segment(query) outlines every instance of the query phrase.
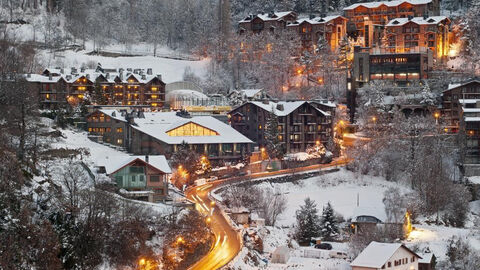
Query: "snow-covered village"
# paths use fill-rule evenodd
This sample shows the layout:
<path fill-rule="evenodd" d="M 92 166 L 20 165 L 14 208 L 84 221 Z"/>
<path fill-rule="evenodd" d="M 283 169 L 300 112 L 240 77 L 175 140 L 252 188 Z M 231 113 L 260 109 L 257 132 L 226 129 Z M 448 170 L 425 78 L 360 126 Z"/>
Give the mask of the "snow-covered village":
<path fill-rule="evenodd" d="M 0 0 L 0 270 L 86 269 L 99 270 L 211 270 L 283 270 L 480 270 L 480 0 Z"/>

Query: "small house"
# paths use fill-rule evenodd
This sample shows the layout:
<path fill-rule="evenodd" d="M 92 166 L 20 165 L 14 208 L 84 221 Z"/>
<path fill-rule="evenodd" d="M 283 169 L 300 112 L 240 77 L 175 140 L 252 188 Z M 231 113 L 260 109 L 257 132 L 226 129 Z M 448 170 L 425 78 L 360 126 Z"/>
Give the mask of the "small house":
<path fill-rule="evenodd" d="M 288 261 L 290 257 L 290 251 L 288 247 L 286 246 L 279 246 L 281 247 L 277 247 L 272 254 L 272 260 L 271 258 L 272 263 L 286 264 Z"/>
<path fill-rule="evenodd" d="M 116 183 L 118 187 L 127 191 L 126 194 L 136 198 L 146 200 L 151 202 L 162 201 L 168 196 L 168 180 L 171 170 L 165 157 L 166 156 L 146 156 L 132 156 L 121 162 L 113 162 L 105 166 L 106 172 Z"/>
<path fill-rule="evenodd" d="M 401 243 L 383 243 L 372 241 L 355 259 L 350 265 L 353 270 L 369 270 L 392 269 L 419 270 L 419 260 L 421 257 Z"/>
<path fill-rule="evenodd" d="M 436 265 L 436 258 L 434 254 L 432 253 L 423 253 L 425 254 L 421 254 L 422 259 L 419 259 L 419 270 L 434 270 Z"/>

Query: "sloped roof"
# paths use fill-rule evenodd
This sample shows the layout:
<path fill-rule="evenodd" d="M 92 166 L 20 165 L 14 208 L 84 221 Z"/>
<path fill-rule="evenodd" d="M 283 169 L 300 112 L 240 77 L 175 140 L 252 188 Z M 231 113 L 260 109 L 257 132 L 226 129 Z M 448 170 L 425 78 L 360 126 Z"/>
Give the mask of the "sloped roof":
<path fill-rule="evenodd" d="M 384 5 L 388 7 L 395 7 L 400 5 L 404 3 L 409 3 L 413 5 L 418 5 L 431 3 L 433 1 L 431 0 L 401 0 L 399 1 L 382 1 L 376 2 L 360 3 L 354 4 L 344 8 L 343 10 L 352 10 L 360 6 L 362 6 L 366 8 L 377 8 L 381 6 L 382 5 Z"/>
<path fill-rule="evenodd" d="M 403 248 L 419 258 L 422 258 L 414 252 L 409 249 L 401 243 L 383 243 L 372 241 L 357 257 L 350 265 L 351 266 L 363 267 L 372 268 L 380 268 L 396 253 L 398 249 Z"/>
<path fill-rule="evenodd" d="M 415 23 L 419 25 L 436 25 L 446 19 L 449 20 L 446 16 L 432 16 L 427 18 L 421 17 L 415 17 L 410 19 L 408 18 L 396 18 L 389 21 L 386 26 L 388 27 L 391 26 L 401 26 L 406 24 L 407 23 L 411 22 Z"/>
<path fill-rule="evenodd" d="M 264 90 L 262 89 L 243 89 L 239 90 L 239 92 L 245 94 L 246 97 L 251 98 L 253 97 L 260 92 Z"/>
<path fill-rule="evenodd" d="M 480 80 L 474 79 L 475 80 L 466 81 L 468 82 L 456 83 L 452 83 L 448 85 L 448 89 L 444 90 L 443 92 L 447 91 L 460 87 L 476 82 L 476 83 L 480 83 Z"/>
<path fill-rule="evenodd" d="M 112 109 L 101 109 L 100 112 L 104 113 L 104 114 L 109 116 L 116 120 L 122 121 L 123 122 L 127 122 L 125 118 L 120 111 Z"/>
<path fill-rule="evenodd" d="M 264 21 L 270 21 L 279 20 L 286 16 L 290 14 L 294 14 L 294 11 L 286 11 L 282 12 L 274 12 L 275 17 L 270 17 L 270 14 L 268 13 L 258 14 L 256 15 L 251 19 L 248 17 L 240 21 L 240 23 L 245 22 L 250 22 L 253 18 L 257 17 L 263 20 Z"/>
<path fill-rule="evenodd" d="M 313 25 L 320 24 L 324 24 L 329 22 L 335 19 L 340 18 L 347 20 L 346 18 L 340 15 L 332 15 L 334 16 L 319 17 L 315 17 L 311 19 L 309 18 L 300 18 L 290 24 L 287 25 L 290 26 L 294 26 L 302 24 L 303 22 L 307 22 Z"/>
<path fill-rule="evenodd" d="M 106 171 L 107 174 L 111 174 L 115 172 L 133 162 L 137 160 L 141 161 L 146 162 L 146 157 L 144 156 L 131 156 L 126 159 L 120 162 L 116 161 L 117 160 L 112 160 L 112 162 L 108 162 L 104 164 Z M 171 173 L 171 169 L 164 155 L 149 155 L 148 158 L 149 159 L 148 164 L 161 171 L 168 174 Z"/>
<path fill-rule="evenodd" d="M 422 256 L 421 257 L 418 261 L 419 263 L 423 263 L 428 264 L 431 262 L 434 255 L 433 253 L 424 253 L 420 255 Z"/>
<path fill-rule="evenodd" d="M 287 102 L 283 101 L 279 102 L 275 102 L 269 101 L 268 104 L 258 101 L 253 101 L 249 102 L 269 112 L 273 112 L 276 116 L 285 116 L 289 114 L 302 105 L 306 103 L 306 101 L 299 101 Z M 277 105 L 283 105 L 284 109 L 283 110 L 279 110 L 277 109 Z"/>
<path fill-rule="evenodd" d="M 46 76 L 38 74 L 28 74 L 25 78 L 28 82 L 32 82 L 49 83 L 55 83 L 59 81 L 62 77 L 60 76 L 52 76 L 52 79 L 50 80 L 49 76 Z"/>
<path fill-rule="evenodd" d="M 194 116 L 190 118 L 186 118 L 176 115 L 176 112 L 145 112 L 144 114 L 145 118 L 135 118 L 133 128 L 140 131 L 168 144 L 180 144 L 183 142 L 190 144 L 206 144 L 229 143 L 253 143 L 253 142 L 230 126 L 215 118 L 210 116 Z M 218 135 L 210 136 L 170 136 L 165 132 L 189 123 L 191 122 L 214 131 L 218 133 Z"/>

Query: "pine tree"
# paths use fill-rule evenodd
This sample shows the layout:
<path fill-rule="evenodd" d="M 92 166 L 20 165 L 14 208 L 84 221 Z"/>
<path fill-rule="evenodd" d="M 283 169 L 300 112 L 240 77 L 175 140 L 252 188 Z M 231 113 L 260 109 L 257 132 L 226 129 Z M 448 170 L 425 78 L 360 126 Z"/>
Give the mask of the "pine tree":
<path fill-rule="evenodd" d="M 267 117 L 265 127 L 265 131 L 266 149 L 268 154 L 270 158 L 275 159 L 279 159 L 283 158 L 284 154 L 284 150 L 282 142 L 278 139 L 279 134 L 278 129 L 278 121 L 276 116 L 274 112 L 270 112 Z M 274 108 L 271 109 L 274 111 Z"/>
<path fill-rule="evenodd" d="M 93 103 L 97 104 L 98 105 L 104 105 L 107 103 L 103 91 L 102 86 L 97 82 L 96 81 L 94 88 L 93 99 Z"/>
<path fill-rule="evenodd" d="M 320 219 L 316 205 L 314 201 L 307 197 L 304 202 L 306 203 L 297 211 L 296 216 L 297 223 L 296 234 L 297 241 L 301 243 L 310 242 L 312 237 L 318 237 L 320 234 Z"/>
<path fill-rule="evenodd" d="M 329 201 L 326 206 L 323 210 L 320 228 L 322 237 L 326 240 L 330 240 L 337 235 L 338 235 L 338 228 L 337 223 L 335 219 L 334 211 Z"/>

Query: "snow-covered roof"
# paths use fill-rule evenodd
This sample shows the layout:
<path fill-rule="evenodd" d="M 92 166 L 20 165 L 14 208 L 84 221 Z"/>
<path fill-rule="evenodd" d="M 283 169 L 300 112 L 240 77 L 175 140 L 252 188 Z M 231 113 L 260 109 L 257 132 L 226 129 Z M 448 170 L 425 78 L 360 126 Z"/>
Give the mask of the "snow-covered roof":
<path fill-rule="evenodd" d="M 116 120 L 122 121 L 123 122 L 127 122 L 125 118 L 120 111 L 112 109 L 101 109 L 100 112 L 104 113 L 104 114 L 109 116 Z"/>
<path fill-rule="evenodd" d="M 357 218 L 361 216 L 369 216 L 377 218 L 380 222 L 384 222 L 387 220 L 387 216 L 384 208 L 374 207 L 369 207 L 359 206 L 354 209 L 352 218 L 352 222 L 357 222 Z"/>
<path fill-rule="evenodd" d="M 51 80 L 49 76 L 46 76 L 38 74 L 28 74 L 25 78 L 28 82 L 32 82 L 49 83 L 55 83 L 59 81 L 62 77 L 60 76 L 53 76 L 52 75 Z"/>
<path fill-rule="evenodd" d="M 382 5 L 384 5 L 388 7 L 395 7 L 400 5 L 404 3 L 409 3 L 413 5 L 418 5 L 431 3 L 433 1 L 431 0 L 398 0 L 396 1 L 382 1 L 376 2 L 360 3 L 354 4 L 344 8 L 343 10 L 352 10 L 360 6 L 362 6 L 366 8 L 377 8 L 381 6 Z"/>
<path fill-rule="evenodd" d="M 466 122 L 480 122 L 480 117 L 465 117 L 464 120 Z"/>
<path fill-rule="evenodd" d="M 263 102 L 255 101 L 251 101 L 251 103 L 269 112 L 273 112 L 276 116 L 286 116 L 305 103 L 307 102 L 305 101 L 297 101 L 287 102 L 283 101 L 279 102 L 275 102 L 269 101 L 268 104 L 267 104 Z M 277 109 L 277 105 L 283 105 L 283 110 L 279 110 Z"/>
<path fill-rule="evenodd" d="M 391 26 L 401 26 L 407 23 L 411 22 L 415 23 L 419 25 L 436 25 L 443 21 L 443 20 L 448 19 L 446 16 L 432 16 L 427 18 L 421 17 L 415 17 L 410 19 L 408 18 L 396 18 L 389 21 L 386 26 L 388 27 Z"/>
<path fill-rule="evenodd" d="M 315 17 L 311 19 L 309 18 L 300 18 L 296 20 L 296 21 L 289 24 L 288 26 L 294 26 L 302 24 L 303 22 L 307 22 L 313 25 L 318 24 L 324 24 L 329 22 L 335 19 L 340 18 L 344 18 L 346 21 L 346 18 L 340 15 L 336 15 L 332 16 L 320 17 Z"/>
<path fill-rule="evenodd" d="M 134 161 L 138 159 L 146 163 L 146 156 L 131 156 L 121 161 L 114 159 L 109 161 L 104 164 L 107 174 L 110 174 L 120 169 Z M 171 173 L 171 169 L 164 155 L 149 155 L 148 158 L 149 159 L 148 164 L 161 171 L 168 174 Z"/>
<path fill-rule="evenodd" d="M 246 97 L 251 98 L 253 97 L 260 92 L 264 90 L 262 89 L 243 89 L 239 90 L 239 92 L 244 94 Z"/>
<path fill-rule="evenodd" d="M 396 253 L 398 249 L 403 248 L 410 252 L 419 258 L 421 257 L 400 243 L 383 243 L 372 241 L 355 259 L 350 265 L 351 266 L 371 268 L 379 269 Z"/>
<path fill-rule="evenodd" d="M 210 98 L 206 95 L 200 92 L 195 90 L 183 89 L 179 89 L 177 90 L 173 90 L 166 93 L 166 99 L 175 98 L 185 98 L 204 99 L 208 99 Z"/>
<path fill-rule="evenodd" d="M 420 258 L 421 257 L 418 261 L 420 263 L 429 264 L 431 261 L 434 255 L 433 253 L 422 253 L 424 254 L 420 254 Z"/>
<path fill-rule="evenodd" d="M 466 108 L 462 107 L 463 112 L 468 113 L 478 113 L 480 112 L 480 108 Z"/>
<path fill-rule="evenodd" d="M 250 22 L 253 18 L 257 17 L 263 20 L 264 21 L 270 21 L 279 20 L 288 15 L 294 13 L 293 11 L 286 11 L 284 12 L 276 12 L 272 13 L 276 16 L 271 16 L 271 14 L 269 13 L 258 14 L 250 18 L 250 16 L 240 21 L 240 23 L 245 22 Z"/>
<path fill-rule="evenodd" d="M 459 99 L 459 103 L 464 104 L 474 104 L 478 102 L 480 102 L 480 99 Z"/>
<path fill-rule="evenodd" d="M 447 91 L 460 87 L 467 85 L 473 82 L 480 83 L 480 80 L 471 80 L 471 81 L 460 83 L 455 83 L 449 84 L 448 89 L 446 90 L 444 90 L 444 92 Z"/>
<path fill-rule="evenodd" d="M 157 139 L 168 144 L 180 144 L 183 142 L 190 144 L 206 144 L 229 143 L 253 143 L 252 141 L 230 126 L 215 118 L 210 116 L 194 116 L 190 118 L 185 118 L 177 115 L 176 112 L 144 112 L 144 118 L 134 118 L 135 123 L 132 127 Z M 171 130 L 189 123 L 190 122 L 214 131 L 219 135 L 205 136 L 171 136 L 166 133 Z"/>

